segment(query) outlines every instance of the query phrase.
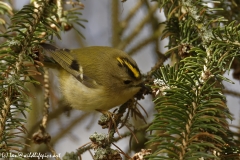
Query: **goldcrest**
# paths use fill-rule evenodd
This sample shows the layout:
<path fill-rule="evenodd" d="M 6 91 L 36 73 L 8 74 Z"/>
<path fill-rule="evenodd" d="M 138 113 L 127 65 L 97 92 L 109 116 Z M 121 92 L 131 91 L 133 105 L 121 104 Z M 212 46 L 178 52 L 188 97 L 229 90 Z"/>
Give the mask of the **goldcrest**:
<path fill-rule="evenodd" d="M 142 85 L 141 74 L 136 63 L 129 55 L 122 51 L 114 48 L 102 46 L 95 46 L 77 49 L 67 50 L 69 49 L 59 49 L 52 45 L 44 43 L 41 44 L 48 58 L 52 59 L 59 66 L 59 77 L 60 89 L 63 97 L 70 106 L 76 109 L 88 111 L 93 110 L 108 110 L 114 107 L 122 104 L 133 97 L 141 88 Z"/>

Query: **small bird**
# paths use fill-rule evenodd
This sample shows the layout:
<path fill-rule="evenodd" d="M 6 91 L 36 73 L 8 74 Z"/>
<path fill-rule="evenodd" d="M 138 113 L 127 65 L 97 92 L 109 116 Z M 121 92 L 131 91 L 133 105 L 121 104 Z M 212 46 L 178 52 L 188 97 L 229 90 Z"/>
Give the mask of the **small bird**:
<path fill-rule="evenodd" d="M 65 101 L 73 108 L 85 111 L 97 110 L 98 111 L 106 111 L 116 106 L 123 104 L 134 96 L 141 88 L 143 86 L 141 74 L 136 63 L 129 55 L 122 51 L 114 48 L 103 46 L 94 46 L 70 50 L 68 49 L 59 49 L 51 44 L 41 43 L 40 45 L 43 49 L 47 58 L 46 63 L 54 63 L 58 65 L 60 87 L 59 87 Z"/>

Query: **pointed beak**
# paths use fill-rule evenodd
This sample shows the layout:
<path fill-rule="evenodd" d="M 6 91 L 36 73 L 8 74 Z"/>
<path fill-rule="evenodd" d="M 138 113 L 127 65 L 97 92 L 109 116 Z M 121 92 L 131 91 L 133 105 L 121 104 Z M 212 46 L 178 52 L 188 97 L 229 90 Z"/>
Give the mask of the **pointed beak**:
<path fill-rule="evenodd" d="M 144 95 L 148 94 L 152 94 L 152 90 L 151 87 L 150 87 L 146 85 L 142 82 L 135 86 L 136 87 L 140 87 L 140 88 L 139 92 L 135 95 L 135 98 L 139 99 L 137 100 L 144 99 Z"/>
<path fill-rule="evenodd" d="M 137 87 L 141 87 L 141 89 L 147 91 L 147 92 L 151 92 L 153 90 L 148 86 L 147 86 L 142 82 L 139 84 L 135 86 Z"/>

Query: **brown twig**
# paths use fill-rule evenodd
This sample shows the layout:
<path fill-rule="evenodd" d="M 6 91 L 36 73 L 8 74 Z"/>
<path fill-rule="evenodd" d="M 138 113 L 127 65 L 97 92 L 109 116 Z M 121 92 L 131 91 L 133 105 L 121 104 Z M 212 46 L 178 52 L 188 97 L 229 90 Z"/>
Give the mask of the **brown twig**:
<path fill-rule="evenodd" d="M 131 157 L 125 153 L 125 152 L 120 149 L 122 148 L 120 148 L 116 145 L 113 143 L 112 143 L 120 152 L 122 154 L 129 159 L 131 159 Z"/>
<path fill-rule="evenodd" d="M 121 139 L 129 136 L 132 135 L 132 132 L 127 132 L 123 134 L 121 134 L 121 137 L 117 137 L 113 139 L 113 142 L 116 142 Z M 145 131 L 152 123 L 148 124 L 147 124 L 141 127 L 134 129 L 133 132 L 136 133 L 141 131 Z"/>
<path fill-rule="evenodd" d="M 158 20 L 154 14 L 149 15 L 151 16 L 151 21 L 149 23 L 151 24 L 152 28 L 153 32 L 154 31 L 151 35 L 151 36 L 148 37 L 143 40 L 130 50 L 130 51 L 127 53 L 131 55 L 135 53 L 139 50 L 146 46 L 147 45 L 153 42 L 156 42 L 154 43 L 155 45 L 155 49 L 158 54 L 159 48 L 159 43 L 158 39 L 159 39 L 161 34 L 162 34 L 163 27 L 160 26 Z M 149 3 L 151 2 L 146 1 L 142 1 L 140 2 L 144 3 L 148 10 L 151 10 L 151 5 Z"/>
<path fill-rule="evenodd" d="M 127 137 L 133 134 L 134 133 L 140 132 L 142 131 L 146 131 L 146 130 L 151 124 L 152 123 L 148 124 L 147 124 L 141 127 L 135 129 L 131 132 L 127 132 L 116 138 L 113 138 L 111 144 L 116 145 L 114 144 L 112 143 L 115 142 L 116 142 L 123 138 Z M 79 155 L 83 154 L 84 152 L 94 148 L 94 147 L 90 141 L 89 143 L 87 143 L 82 146 L 78 148 L 76 154 Z M 118 148 L 120 147 L 115 146 Z"/>
<path fill-rule="evenodd" d="M 157 10 L 158 6 L 156 5 L 152 7 L 148 13 L 143 19 L 134 29 L 129 36 L 124 39 L 120 42 L 116 48 L 118 48 L 122 50 L 124 50 L 124 47 L 125 49 L 127 45 L 135 38 L 138 33 L 140 33 L 140 32 L 145 25 L 146 23 L 147 22 L 151 20 L 151 15 Z"/>
<path fill-rule="evenodd" d="M 160 27 L 159 29 L 158 29 L 155 31 L 154 32 L 151 36 L 145 39 L 132 48 L 131 49 L 131 50 L 127 53 L 131 55 L 135 53 L 144 47 L 148 44 L 149 44 L 155 40 L 159 40 L 158 39 L 162 32 Z"/>
<path fill-rule="evenodd" d="M 46 128 L 47 128 L 47 124 L 49 113 L 49 83 L 48 70 L 45 70 L 44 79 L 44 88 L 45 86 L 44 95 L 44 114 L 42 118 L 42 121 L 40 125 L 39 130 L 35 133 L 33 135 L 33 141 L 38 144 L 43 143 L 45 143 L 48 148 L 53 155 L 54 155 L 57 160 L 61 160 L 60 159 L 57 154 L 53 147 L 52 147 L 50 143 L 51 139 L 51 136 L 47 133 Z"/>
<path fill-rule="evenodd" d="M 116 44 L 118 44 L 120 40 L 119 29 L 120 29 L 119 26 L 119 2 L 116 0 L 117 1 L 112 1 L 112 17 L 111 15 L 112 19 L 112 46 L 114 47 L 118 45 Z"/>
<path fill-rule="evenodd" d="M 240 97 L 240 93 L 235 91 L 229 90 L 223 90 L 223 93 L 228 94 L 233 96 Z"/>
<path fill-rule="evenodd" d="M 85 113 L 83 114 L 72 121 L 70 122 L 68 126 L 59 132 L 59 134 L 55 135 L 53 139 L 52 138 L 52 143 L 54 143 L 54 144 L 59 140 L 65 135 L 70 132 L 68 131 L 70 130 L 74 127 L 81 121 L 86 118 L 89 117 L 90 113 Z"/>

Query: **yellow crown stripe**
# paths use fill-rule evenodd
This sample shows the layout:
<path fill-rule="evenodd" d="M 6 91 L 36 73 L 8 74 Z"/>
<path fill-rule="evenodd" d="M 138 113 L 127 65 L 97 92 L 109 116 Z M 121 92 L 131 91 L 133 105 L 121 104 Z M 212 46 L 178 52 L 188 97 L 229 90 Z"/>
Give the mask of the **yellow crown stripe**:
<path fill-rule="evenodd" d="M 120 62 L 122 66 L 123 64 L 123 60 L 119 57 L 117 57 L 117 59 L 119 62 L 119 64 Z"/>
<path fill-rule="evenodd" d="M 121 57 L 117 57 L 117 59 L 119 62 L 120 63 L 123 65 L 124 64 L 130 69 L 136 78 L 137 78 L 141 75 L 140 74 L 137 68 L 133 67 L 129 62 L 125 60 L 120 58 Z"/>
<path fill-rule="evenodd" d="M 140 76 L 139 71 L 135 68 L 129 63 L 125 61 L 124 60 L 125 63 L 128 67 L 133 73 L 136 78 L 138 78 Z"/>

